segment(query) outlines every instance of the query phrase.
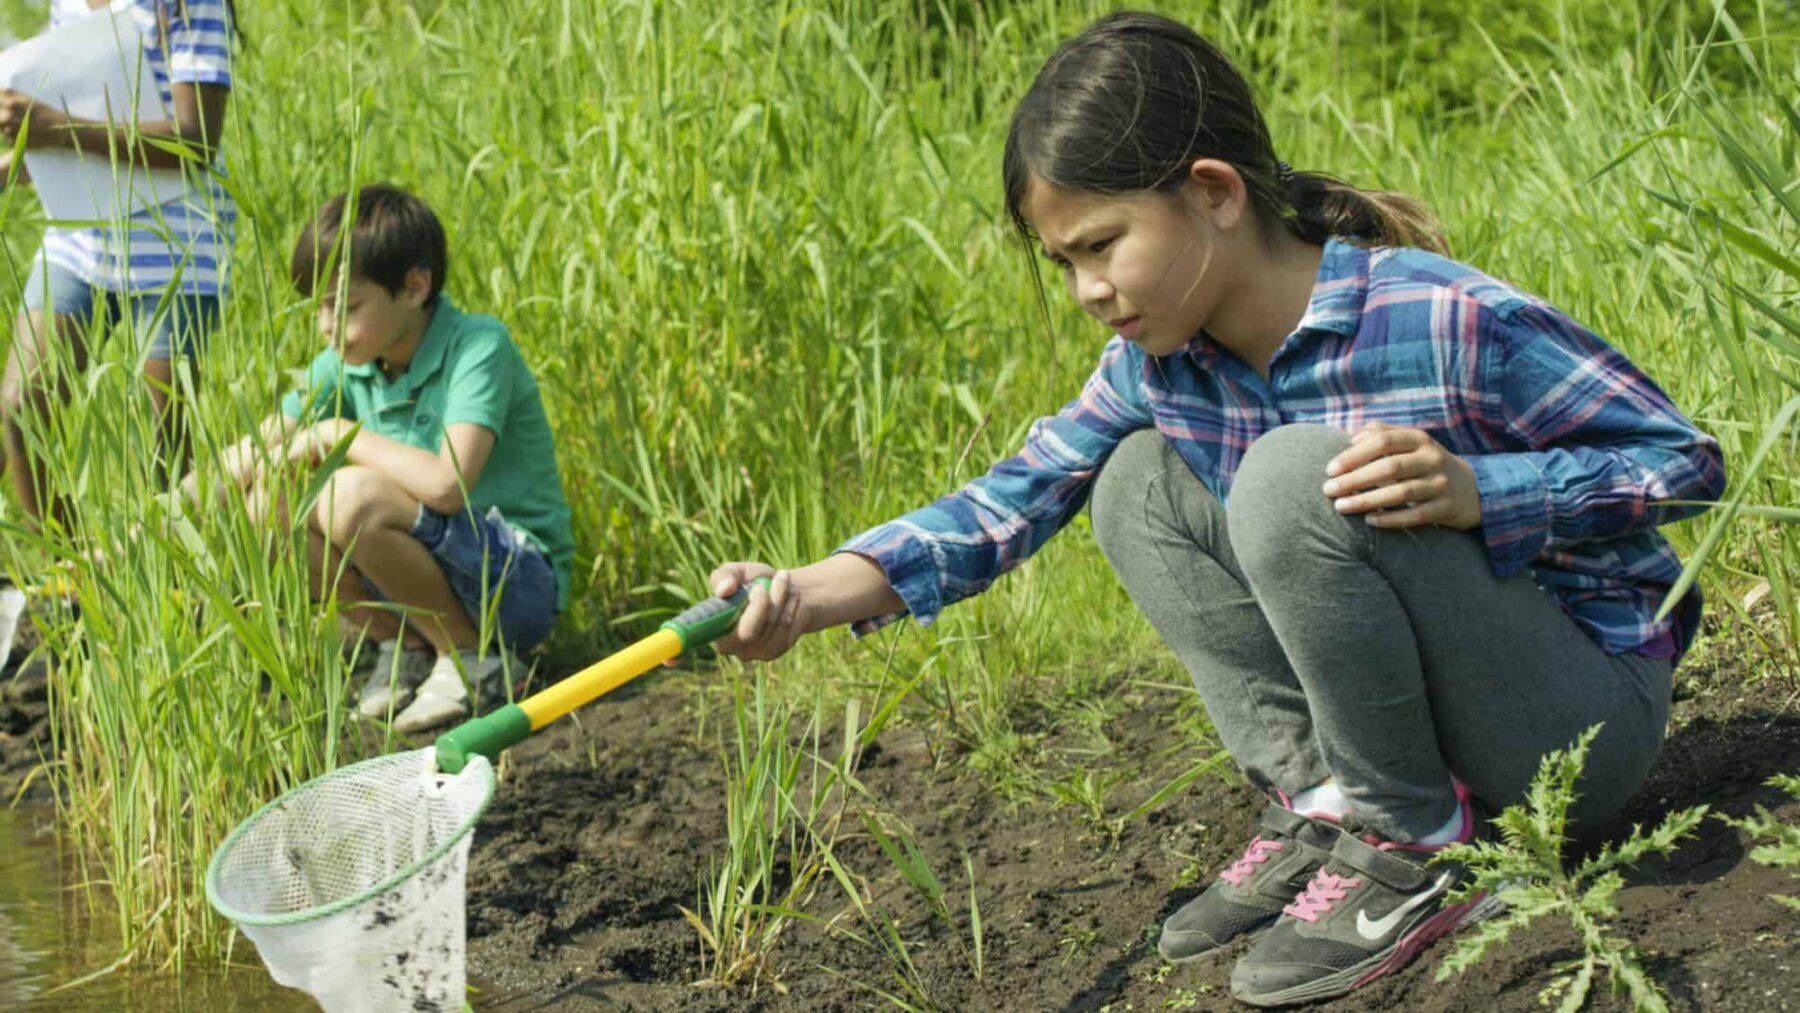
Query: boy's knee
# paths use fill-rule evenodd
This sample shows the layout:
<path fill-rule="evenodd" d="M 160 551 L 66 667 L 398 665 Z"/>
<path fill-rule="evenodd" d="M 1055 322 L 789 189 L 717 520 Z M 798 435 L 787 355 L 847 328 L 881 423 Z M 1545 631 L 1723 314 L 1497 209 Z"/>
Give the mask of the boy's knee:
<path fill-rule="evenodd" d="M 342 546 L 352 541 L 365 527 L 382 522 L 394 483 L 383 473 L 363 466 L 350 465 L 339 468 L 334 474 L 315 508 L 314 514 L 319 530 L 327 535 L 333 543 Z"/>
<path fill-rule="evenodd" d="M 7 422 L 16 424 L 28 417 L 41 417 L 50 402 L 51 390 L 47 377 L 42 371 L 13 370 L 9 372 L 0 386 L 0 418 Z"/>
<path fill-rule="evenodd" d="M 1132 432 L 1123 439 L 1104 463 L 1095 482 L 1090 501 L 1091 522 L 1096 541 L 1110 559 L 1119 536 L 1141 521 L 1145 490 L 1155 475 L 1165 467 L 1165 441 L 1155 429 L 1143 429 Z"/>
<path fill-rule="evenodd" d="M 39 353 L 28 345 L 36 339 L 26 336 L 25 329 L 21 326 L 8 360 L 4 376 L 0 381 L 0 415 L 8 422 L 17 421 L 41 395 L 41 390 L 44 385 L 44 372 L 39 366 Z"/>

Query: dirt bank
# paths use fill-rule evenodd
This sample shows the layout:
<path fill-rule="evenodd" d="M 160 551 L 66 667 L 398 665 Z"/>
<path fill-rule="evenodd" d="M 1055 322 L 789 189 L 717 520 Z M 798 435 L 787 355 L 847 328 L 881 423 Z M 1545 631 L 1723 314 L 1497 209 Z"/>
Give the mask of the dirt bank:
<path fill-rule="evenodd" d="M 510 779 L 479 829 L 470 878 L 471 971 L 484 986 L 475 1003 L 481 1009 L 854 1009 L 882 1003 L 846 979 L 892 988 L 884 963 L 872 949 L 811 925 L 800 925 L 782 940 L 777 959 L 785 994 L 694 987 L 704 974 L 695 933 L 677 908 L 696 905 L 696 885 L 723 836 L 722 772 L 709 731 L 697 737 L 693 676 L 669 673 L 514 751 Z M 967 897 L 961 855 L 973 860 L 985 932 L 986 980 L 976 983 L 950 937 L 865 841 L 843 846 L 845 861 L 874 878 L 877 901 L 895 914 L 933 999 L 945 1009 L 1230 1009 L 1226 986 L 1233 955 L 1176 969 L 1163 966 L 1153 951 L 1153 928 L 1242 846 L 1260 804 L 1253 792 L 1227 778 L 1204 778 L 1156 812 L 1127 826 L 1115 844 L 1070 806 L 1009 805 L 953 752 L 934 756 L 917 729 L 890 726 L 865 757 L 860 775 L 877 798 L 910 821 L 954 900 Z M 1640 871 L 1624 894 L 1620 929 L 1636 942 L 1680 1009 L 1729 1010 L 1800 1009 L 1800 915 L 1766 899 L 1769 892 L 1796 892 L 1796 883 L 1748 859 L 1740 834 L 1712 821 L 1670 861 Z M 1732 814 L 1783 801 L 1762 784 L 1771 773 L 1800 771 L 1800 722 L 1792 687 L 1772 682 L 1744 690 L 1740 675 L 1689 668 L 1683 672 L 1670 741 L 1626 821 L 1652 821 L 1670 808 L 1705 802 Z M 1432 981 L 1439 948 L 1405 972 L 1328 1008 L 1351 1010 L 1479 1008 L 1532 1010 L 1552 964 L 1579 951 L 1574 933 L 1559 926 L 1515 941 L 1475 970 L 1446 985 Z M 1139 771 L 1108 803 L 1124 812 L 1195 760 L 1171 716 L 1166 693 L 1126 689 L 1123 709 L 1099 730 L 1113 748 L 1103 763 Z M 841 892 L 829 884 L 815 896 L 811 913 L 827 919 L 845 907 Z M 1043 748 L 1056 755 L 1062 730 L 1047 727 Z"/>

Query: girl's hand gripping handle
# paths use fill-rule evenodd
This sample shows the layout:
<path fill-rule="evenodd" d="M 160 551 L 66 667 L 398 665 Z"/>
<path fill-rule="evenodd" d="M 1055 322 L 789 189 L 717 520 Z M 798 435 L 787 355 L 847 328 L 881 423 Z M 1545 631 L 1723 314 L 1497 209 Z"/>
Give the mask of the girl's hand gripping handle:
<path fill-rule="evenodd" d="M 662 625 L 661 629 L 674 631 L 681 639 L 683 651 L 707 644 L 731 632 L 750 601 L 753 587 L 769 588 L 772 582 L 769 577 L 759 577 L 725 597 L 713 597 L 693 606 Z"/>

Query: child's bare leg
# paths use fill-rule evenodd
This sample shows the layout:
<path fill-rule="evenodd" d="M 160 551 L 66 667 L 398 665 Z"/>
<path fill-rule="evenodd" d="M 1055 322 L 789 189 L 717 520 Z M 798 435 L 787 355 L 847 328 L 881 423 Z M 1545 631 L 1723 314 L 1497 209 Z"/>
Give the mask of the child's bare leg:
<path fill-rule="evenodd" d="M 310 594 L 314 601 L 324 601 L 328 595 L 334 595 L 339 607 L 339 617 L 349 640 L 364 637 L 380 642 L 401 635 L 405 623 L 394 610 L 373 605 L 360 573 L 314 526 L 309 524 L 307 532 L 307 558 Z M 246 492 L 246 506 L 251 518 L 264 527 L 285 528 L 289 521 L 289 509 L 285 491 L 278 482 L 256 481 Z"/>
<path fill-rule="evenodd" d="M 400 637 L 406 630 L 406 623 L 397 611 L 369 595 L 361 573 L 321 533 L 308 527 L 308 563 L 315 600 L 324 601 L 326 586 L 330 587 L 338 606 L 338 616 L 346 641 L 352 642 L 359 638 L 380 642 Z M 415 629 L 409 638 L 413 643 L 407 646 L 418 646 L 424 642 Z"/>
<path fill-rule="evenodd" d="M 478 633 L 436 560 L 411 533 L 420 503 L 386 475 L 369 468 L 348 465 L 336 472 L 313 512 L 312 523 L 334 549 L 347 553 L 354 567 L 369 578 L 388 600 L 420 615 L 415 627 L 438 652 L 445 653 L 477 645 Z"/>
<path fill-rule="evenodd" d="M 56 357 L 69 353 L 72 366 L 79 371 L 86 363 L 85 322 L 69 314 L 35 310 L 19 314 L 15 320 L 15 337 L 0 386 L 0 423 L 3 427 L 5 450 L 16 497 L 35 528 L 46 513 L 64 520 L 67 507 L 45 487 L 44 469 L 32 454 L 24 430 L 27 419 L 40 420 L 51 412 L 66 394 L 66 383 L 58 375 Z"/>
<path fill-rule="evenodd" d="M 144 362 L 143 377 L 156 420 L 159 445 L 159 461 L 163 474 L 173 481 L 186 473 L 191 461 L 187 424 L 188 407 L 184 404 L 175 386 L 175 361 L 168 359 L 149 359 Z M 190 358 L 190 369 L 198 372 L 198 363 Z"/>

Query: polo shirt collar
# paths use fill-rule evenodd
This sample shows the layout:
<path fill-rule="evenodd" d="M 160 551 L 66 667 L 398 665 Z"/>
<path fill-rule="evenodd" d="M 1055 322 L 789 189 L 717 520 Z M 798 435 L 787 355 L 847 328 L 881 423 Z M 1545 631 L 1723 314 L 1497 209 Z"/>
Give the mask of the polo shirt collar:
<path fill-rule="evenodd" d="M 373 361 L 359 365 L 346 365 L 343 370 L 346 374 L 385 383 L 392 387 L 415 389 L 442 368 L 451 333 L 456 329 L 455 321 L 461 314 L 447 294 L 439 292 L 429 322 L 420 344 L 406 370 L 391 381 L 387 381 L 379 366 Z"/>

